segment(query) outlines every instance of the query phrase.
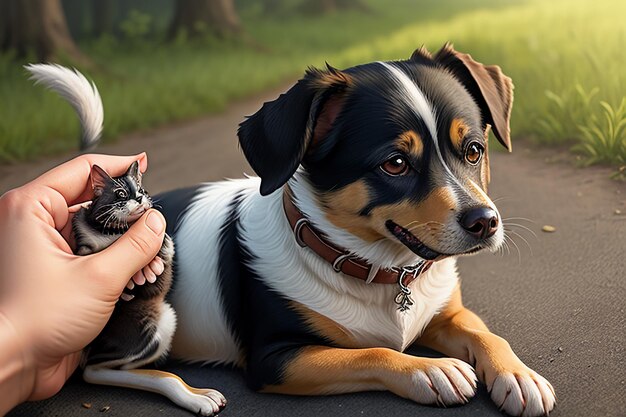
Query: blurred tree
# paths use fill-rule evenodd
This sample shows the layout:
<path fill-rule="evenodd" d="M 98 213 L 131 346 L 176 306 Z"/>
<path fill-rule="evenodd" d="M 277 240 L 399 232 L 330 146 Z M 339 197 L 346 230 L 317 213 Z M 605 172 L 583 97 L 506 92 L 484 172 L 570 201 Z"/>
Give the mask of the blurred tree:
<path fill-rule="evenodd" d="M 18 57 L 25 57 L 31 50 L 35 51 L 37 58 L 40 62 L 54 61 L 64 57 L 75 63 L 90 67 L 91 62 L 78 48 L 70 34 L 60 0 L 0 0 L 0 51 L 15 51 Z"/>
<path fill-rule="evenodd" d="M 239 17 L 235 9 L 234 0 L 176 0 L 174 13 L 167 36 L 171 39 L 176 37 L 181 31 L 185 31 L 189 37 L 194 37 L 206 33 L 207 31 L 212 32 L 219 37 L 225 37 L 231 35 L 236 35 L 242 32 L 242 28 Z"/>
<path fill-rule="evenodd" d="M 271 14 L 275 14 L 284 10 L 285 5 L 283 0 L 264 0 L 262 3 L 263 11 L 264 13 Z"/>
<path fill-rule="evenodd" d="M 61 1 L 69 31 L 73 38 L 78 41 L 91 35 L 93 31 L 92 26 L 92 21 L 91 17 L 93 8 L 91 1 L 79 0 L 61 0 Z"/>
<path fill-rule="evenodd" d="M 369 6 L 362 0 L 305 0 L 300 7 L 301 12 L 309 14 L 325 14 L 340 10 L 356 10 L 365 12 L 369 12 L 370 10 Z"/>
<path fill-rule="evenodd" d="M 114 4 L 112 0 L 92 0 L 93 8 L 92 7 L 93 17 L 93 34 L 96 36 L 100 36 L 106 33 L 111 33 L 113 26 L 113 20 Z"/>

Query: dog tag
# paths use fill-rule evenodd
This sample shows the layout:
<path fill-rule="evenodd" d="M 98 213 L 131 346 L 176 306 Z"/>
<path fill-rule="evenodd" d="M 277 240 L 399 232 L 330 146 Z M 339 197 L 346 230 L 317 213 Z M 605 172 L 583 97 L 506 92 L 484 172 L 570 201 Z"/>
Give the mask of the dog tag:
<path fill-rule="evenodd" d="M 398 309 L 402 312 L 408 311 L 414 302 L 411 296 L 411 291 L 409 287 L 404 284 L 404 280 L 407 274 L 413 273 L 416 277 L 420 275 L 426 265 L 426 261 L 421 261 L 417 264 L 412 266 L 406 266 L 402 267 L 399 275 L 398 284 L 400 291 L 396 296 L 394 300 L 397 305 L 398 303 Z"/>
<path fill-rule="evenodd" d="M 420 264 L 416 266 L 407 266 L 403 267 L 399 275 L 398 284 L 400 291 L 395 298 L 395 303 L 398 304 L 398 309 L 402 312 L 408 311 L 414 303 L 411 295 L 411 291 L 409 287 L 404 284 L 404 279 L 408 273 L 416 273 L 424 264 Z"/>
<path fill-rule="evenodd" d="M 398 309 L 402 312 L 408 311 L 414 303 L 412 298 L 410 289 L 406 288 L 407 289 L 401 288 L 401 292 L 395 297 L 395 301 L 398 305 Z"/>

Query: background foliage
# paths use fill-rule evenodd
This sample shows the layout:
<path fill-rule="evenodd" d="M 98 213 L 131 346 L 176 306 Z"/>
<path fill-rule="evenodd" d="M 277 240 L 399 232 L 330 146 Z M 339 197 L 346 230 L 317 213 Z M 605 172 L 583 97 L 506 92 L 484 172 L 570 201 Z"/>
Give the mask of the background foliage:
<path fill-rule="evenodd" d="M 96 37 L 91 33 L 89 2 L 69 0 L 63 3 L 70 29 L 81 49 L 95 64 L 92 68 L 78 68 L 95 81 L 103 98 L 105 109 L 105 140 L 114 139 L 122 133 L 219 111 L 229 102 L 297 79 L 308 65 L 323 65 L 325 61 L 340 68 L 374 60 L 404 59 L 423 43 L 432 51 L 449 41 L 481 62 L 500 65 L 516 86 L 512 130 L 516 139 L 527 137 L 540 144 L 566 144 L 583 155 L 586 163 L 626 164 L 626 23 L 626 3 L 619 0 L 366 0 L 367 9 L 303 14 L 302 0 L 269 1 L 240 0 L 235 3 L 244 29 L 243 35 L 217 37 L 206 27 L 206 34 L 192 39 L 183 32 L 168 42 L 166 34 L 174 2 L 139 0 L 118 2 L 112 17 L 110 30 Z M 53 94 L 31 84 L 21 66 L 10 53 L 0 56 L 0 161 L 20 160 L 76 148 L 78 124 L 70 108 Z"/>

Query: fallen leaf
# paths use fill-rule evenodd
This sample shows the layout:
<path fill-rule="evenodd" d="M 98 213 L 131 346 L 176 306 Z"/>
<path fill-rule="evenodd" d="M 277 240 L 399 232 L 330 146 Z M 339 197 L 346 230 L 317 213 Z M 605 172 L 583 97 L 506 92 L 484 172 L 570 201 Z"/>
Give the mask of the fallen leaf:
<path fill-rule="evenodd" d="M 101 412 L 105 412 L 109 411 L 111 407 L 109 406 L 105 406 L 101 408 L 100 411 Z"/>
<path fill-rule="evenodd" d="M 83 408 L 90 409 L 92 406 L 92 404 L 90 403 L 83 403 L 81 404 Z"/>

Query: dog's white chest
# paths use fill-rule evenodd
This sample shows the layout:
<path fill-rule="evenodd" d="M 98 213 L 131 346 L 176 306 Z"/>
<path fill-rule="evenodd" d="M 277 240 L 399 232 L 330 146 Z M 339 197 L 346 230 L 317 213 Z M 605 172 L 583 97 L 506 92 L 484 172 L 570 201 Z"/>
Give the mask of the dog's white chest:
<path fill-rule="evenodd" d="M 454 260 L 449 260 L 437 265 L 410 285 L 413 304 L 409 309 L 401 312 L 395 299 L 400 290 L 398 286 L 386 284 L 375 284 L 363 285 L 359 282 L 353 283 L 365 287 L 357 300 L 351 300 L 344 305 L 345 312 L 340 308 L 331 308 L 320 312 L 335 321 L 353 336 L 359 346 L 364 347 L 386 347 L 401 351 L 405 349 L 416 340 L 434 316 L 447 302 L 458 281 Z M 341 295 L 337 295 L 336 305 L 341 306 Z M 354 314 L 349 314 L 349 310 L 354 310 Z"/>
<path fill-rule="evenodd" d="M 285 296 L 330 319 L 343 328 L 354 340 L 359 347 L 386 347 L 401 351 L 413 343 L 433 317 L 446 304 L 458 281 L 454 259 L 440 261 L 418 279 L 412 282 L 410 286 L 413 304 L 407 311 L 400 311 L 395 299 L 400 291 L 399 286 L 388 284 L 367 284 L 357 279 L 335 273 L 331 267 L 313 253 L 305 252 L 300 254 L 305 262 L 300 267 L 298 271 L 288 271 L 284 274 L 276 268 L 266 283 L 271 287 Z M 255 267 L 264 268 L 257 263 Z"/>

